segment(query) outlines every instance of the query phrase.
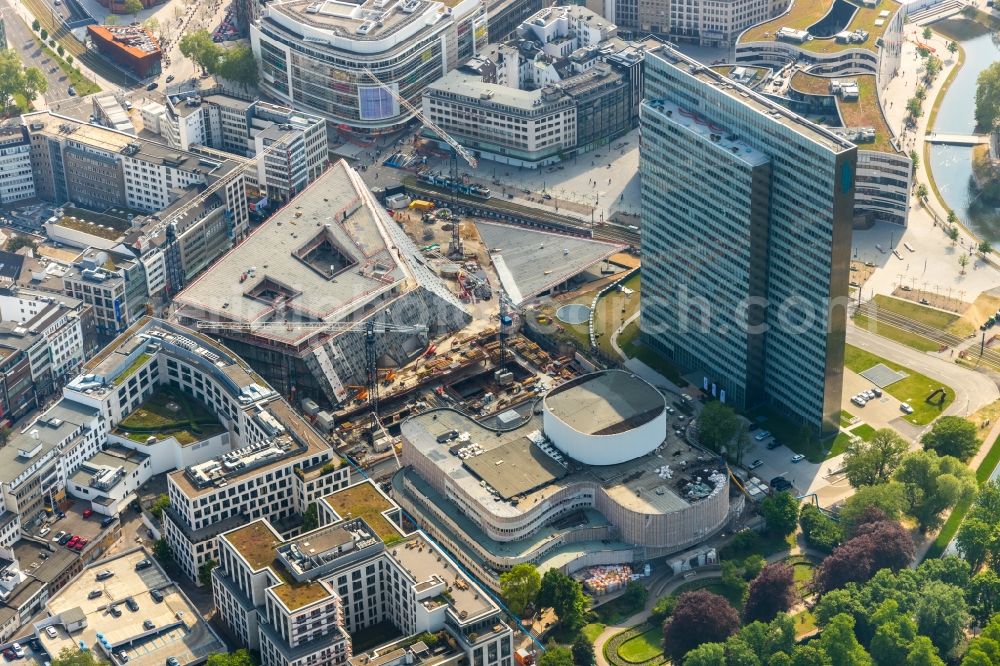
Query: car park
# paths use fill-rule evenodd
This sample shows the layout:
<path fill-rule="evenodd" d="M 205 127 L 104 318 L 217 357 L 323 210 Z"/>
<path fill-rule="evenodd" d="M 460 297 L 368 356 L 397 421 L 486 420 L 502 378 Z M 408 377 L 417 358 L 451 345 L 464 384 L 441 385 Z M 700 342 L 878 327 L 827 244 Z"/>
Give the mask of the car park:
<path fill-rule="evenodd" d="M 759 459 L 756 459 L 748 465 L 748 470 L 752 470 L 756 469 L 762 465 L 763 465 L 763 461 Z"/>
<path fill-rule="evenodd" d="M 805 456 L 802 454 L 796 454 L 792 456 L 791 461 L 793 463 L 797 463 L 805 459 Z"/>

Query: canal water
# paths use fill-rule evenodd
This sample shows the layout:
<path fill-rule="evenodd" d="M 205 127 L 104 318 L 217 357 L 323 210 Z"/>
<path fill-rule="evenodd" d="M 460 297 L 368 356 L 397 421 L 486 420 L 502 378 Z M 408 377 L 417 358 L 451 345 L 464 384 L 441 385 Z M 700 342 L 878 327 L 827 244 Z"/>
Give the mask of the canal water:
<path fill-rule="evenodd" d="M 945 94 L 935 120 L 933 131 L 944 133 L 971 134 L 975 128 L 974 109 L 977 77 L 981 71 L 1000 58 L 1000 49 L 987 28 L 966 20 L 947 20 L 931 27 L 948 36 L 954 36 L 965 51 L 965 62 Z M 980 237 L 987 239 L 995 246 L 1000 245 L 1000 210 L 982 204 L 977 200 L 972 184 L 972 147 L 932 145 L 930 149 L 930 166 L 937 186 L 947 205 L 955 211 L 961 221 Z"/>

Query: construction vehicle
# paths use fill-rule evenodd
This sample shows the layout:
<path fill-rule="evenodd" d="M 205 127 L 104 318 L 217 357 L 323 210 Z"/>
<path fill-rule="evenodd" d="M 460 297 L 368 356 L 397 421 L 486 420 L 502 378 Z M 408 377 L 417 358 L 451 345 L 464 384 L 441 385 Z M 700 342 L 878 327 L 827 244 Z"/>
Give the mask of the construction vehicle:
<path fill-rule="evenodd" d="M 458 184 L 462 182 L 458 174 L 458 157 L 461 156 L 473 170 L 478 167 L 478 160 L 466 149 L 442 129 L 425 116 L 422 112 L 394 89 L 382 81 L 369 69 L 365 67 L 364 74 L 396 100 L 399 105 L 404 108 L 420 121 L 422 125 L 435 134 L 451 148 L 450 161 L 450 190 L 452 194 L 451 210 L 457 215 L 459 211 L 457 204 Z M 464 249 L 460 234 L 460 223 L 456 216 L 452 230 L 452 238 L 449 244 L 449 257 L 460 258 L 464 257 Z M 489 196 L 490 191 L 486 190 L 485 199 Z"/>
<path fill-rule="evenodd" d="M 422 200 L 414 200 L 409 204 L 409 208 L 417 210 L 423 212 L 428 212 L 434 209 L 435 205 L 431 202 Z"/>

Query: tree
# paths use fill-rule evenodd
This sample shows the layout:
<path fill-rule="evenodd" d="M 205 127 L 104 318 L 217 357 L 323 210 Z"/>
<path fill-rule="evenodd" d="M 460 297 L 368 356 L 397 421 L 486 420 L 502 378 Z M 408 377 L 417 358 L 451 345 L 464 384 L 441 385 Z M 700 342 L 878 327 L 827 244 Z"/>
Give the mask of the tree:
<path fill-rule="evenodd" d="M 212 73 L 216 71 L 222 55 L 222 50 L 212 39 L 207 30 L 202 29 L 184 35 L 179 42 L 179 49 L 184 56 L 190 59 L 205 73 Z"/>
<path fill-rule="evenodd" d="M 714 401 L 706 404 L 698 418 L 698 438 L 701 445 L 711 450 L 719 453 L 739 434 L 740 426 L 739 418 L 731 407 L 719 401 Z"/>
<path fill-rule="evenodd" d="M 952 246 L 956 244 L 959 237 L 959 232 L 956 226 L 949 226 L 946 230 L 946 234 L 952 243 Z M 949 211 L 949 215 L 954 215 L 954 211 Z"/>
<path fill-rule="evenodd" d="M 927 95 L 926 88 L 922 85 L 918 85 L 915 91 L 914 96 L 921 101 L 925 100 Z"/>
<path fill-rule="evenodd" d="M 537 599 L 539 606 L 552 608 L 565 628 L 571 632 L 578 630 L 584 623 L 584 613 L 586 606 L 586 598 L 583 592 L 581 584 L 560 571 L 556 569 L 549 569 L 542 578 Z"/>
<path fill-rule="evenodd" d="M 975 492 L 977 485 L 975 473 L 956 458 L 949 456 L 939 456 L 932 451 L 917 451 L 905 455 L 893 478 L 903 484 L 903 499 L 906 513 L 916 520 L 922 533 L 939 525 L 941 513 L 961 502 L 970 500 Z"/>
<path fill-rule="evenodd" d="M 65 50 L 62 44 L 58 44 L 56 50 L 57 54 L 61 57 L 63 57 Z"/>
<path fill-rule="evenodd" d="M 31 237 L 19 235 L 11 235 L 4 246 L 4 250 L 11 253 L 15 253 L 23 247 L 30 247 L 33 252 L 37 247 L 37 245 Z"/>
<path fill-rule="evenodd" d="M 941 59 L 935 55 L 931 54 L 926 58 L 925 65 L 924 80 L 929 86 L 941 71 L 943 65 Z"/>
<path fill-rule="evenodd" d="M 0 448 L 6 446 L 9 441 L 12 431 L 9 427 L 4 426 L 0 428 Z"/>
<path fill-rule="evenodd" d="M 975 571 L 988 561 L 995 568 L 1000 568 L 1000 486 L 995 481 L 986 484 L 980 488 L 977 496 L 959 530 L 957 538 L 958 549 L 962 556 Z"/>
<path fill-rule="evenodd" d="M 688 652 L 683 662 L 683 666 L 728 666 L 725 645 L 720 643 L 705 643 Z"/>
<path fill-rule="evenodd" d="M 202 586 L 211 587 L 211 578 L 212 570 L 219 565 L 214 559 L 210 559 L 200 566 L 198 572 L 198 581 Z"/>
<path fill-rule="evenodd" d="M 149 507 L 150 513 L 160 521 L 162 518 L 163 512 L 170 504 L 169 496 L 166 494 L 160 494 Z"/>
<path fill-rule="evenodd" d="M 920 182 L 916 189 L 916 194 L 919 199 L 925 200 L 928 196 L 929 192 L 926 184 Z"/>
<path fill-rule="evenodd" d="M 949 225 L 954 225 L 957 221 L 957 215 L 953 209 L 949 209 L 947 213 L 947 221 Z M 957 234 L 957 228 L 956 231 Z"/>
<path fill-rule="evenodd" d="M 671 616 L 663 626 L 665 651 L 678 663 L 685 654 L 704 643 L 720 643 L 735 633 L 739 627 L 739 617 L 736 610 L 723 597 L 704 590 L 695 590 L 681 595 Z"/>
<path fill-rule="evenodd" d="M 34 32 L 38 32 L 40 29 L 41 25 L 38 19 L 37 18 L 32 21 L 31 27 Z"/>
<path fill-rule="evenodd" d="M 768 531 L 779 536 L 785 536 L 794 532 L 797 525 L 799 507 L 798 502 L 788 491 L 777 493 L 770 497 L 765 498 L 761 503 L 761 512 L 764 518 Z"/>
<path fill-rule="evenodd" d="M 761 666 L 761 661 L 749 646 L 737 636 L 732 636 L 725 642 L 724 646 L 727 666 Z"/>
<path fill-rule="evenodd" d="M 551 643 L 547 646 L 545 653 L 539 658 L 538 662 L 539 666 L 574 666 L 574 658 L 570 649 Z"/>
<path fill-rule="evenodd" d="M 976 435 L 978 430 L 975 425 L 962 417 L 954 416 L 943 416 L 935 421 L 930 431 L 923 435 L 921 442 L 925 450 L 932 450 L 940 456 L 953 456 L 965 462 L 974 455 L 978 450 L 980 443 Z"/>
<path fill-rule="evenodd" d="M 842 534 L 840 527 L 817 507 L 807 503 L 801 508 L 799 521 L 806 543 L 812 548 L 829 553 L 841 542 Z"/>
<path fill-rule="evenodd" d="M 886 484 L 871 486 L 864 486 L 860 488 L 844 502 L 840 512 L 840 523 L 845 536 L 850 537 L 854 535 L 856 527 L 864 522 L 871 522 L 866 519 L 872 510 L 877 510 L 882 516 L 884 520 L 896 521 L 901 517 L 904 504 L 902 484 L 892 481 Z"/>
<path fill-rule="evenodd" d="M 997 121 L 1000 117 L 1000 61 L 994 63 L 982 71 L 976 81 L 976 124 L 982 131 L 988 131 L 996 127 Z"/>
<path fill-rule="evenodd" d="M 302 532 L 307 532 L 316 529 L 318 526 L 318 510 L 315 503 L 310 503 L 302 515 L 302 523 L 301 528 Z"/>
<path fill-rule="evenodd" d="M 872 615 L 871 623 L 877 627 L 869 647 L 871 655 L 877 664 L 895 664 L 902 663 L 905 659 L 917 634 L 916 624 L 908 615 L 899 613 L 899 603 L 893 599 L 888 599 L 881 604 Z"/>
<path fill-rule="evenodd" d="M 924 41 L 931 40 L 933 33 L 930 27 L 924 27 L 922 34 Z"/>
<path fill-rule="evenodd" d="M 795 646 L 788 666 L 831 666 L 832 662 L 830 656 L 824 651 L 818 647 L 811 645 Z"/>
<path fill-rule="evenodd" d="M 795 591 L 794 572 L 791 566 L 782 562 L 777 562 L 766 566 L 750 583 L 743 614 L 745 621 L 750 622 L 757 620 L 764 622 L 768 622 L 772 620 L 781 612 L 789 610 L 795 602 L 796 595 Z"/>
<path fill-rule="evenodd" d="M 72 65 L 72 64 L 74 60 L 73 56 L 68 54 L 66 57 L 66 60 L 67 64 Z"/>
<path fill-rule="evenodd" d="M 173 561 L 173 552 L 171 547 L 165 539 L 158 539 L 153 544 L 153 554 L 160 562 L 165 563 Z"/>
<path fill-rule="evenodd" d="M 96 653 L 90 650 L 80 650 L 66 647 L 55 657 L 51 661 L 51 666 L 108 666 L 108 662 L 98 659 Z"/>
<path fill-rule="evenodd" d="M 990 242 L 986 240 L 981 240 L 977 248 L 981 256 L 984 258 L 992 252 L 992 246 Z"/>
<path fill-rule="evenodd" d="M 909 114 L 913 118 L 918 118 L 922 115 L 921 101 L 917 97 L 913 97 L 908 100 L 906 104 L 906 108 Z"/>
<path fill-rule="evenodd" d="M 870 666 L 874 663 L 857 639 L 854 632 L 855 619 L 851 615 L 841 614 L 832 618 L 830 622 L 824 629 L 818 641 L 818 647 L 829 656 L 833 666 Z"/>
<path fill-rule="evenodd" d="M 13 94 L 22 92 L 24 85 L 24 73 L 20 58 L 14 50 L 7 49 L 0 51 L 0 111 L 4 111 L 13 104 Z"/>
<path fill-rule="evenodd" d="M 653 607 L 651 611 L 651 619 L 655 622 L 661 622 L 672 613 L 676 604 L 676 597 L 673 595 L 667 595 L 660 598 Z"/>
<path fill-rule="evenodd" d="M 945 662 L 940 657 L 930 639 L 924 636 L 917 636 L 914 641 L 905 661 L 906 666 L 945 666 Z"/>
<path fill-rule="evenodd" d="M 969 619 L 968 609 L 963 592 L 960 588 L 940 581 L 931 581 L 922 586 L 915 613 L 915 618 L 919 633 L 929 638 L 941 654 L 948 655 L 957 644 Z"/>
<path fill-rule="evenodd" d="M 969 262 L 968 256 L 964 252 L 958 256 L 958 262 L 960 266 L 960 274 L 965 274 L 966 270 L 965 270 Z"/>
<path fill-rule="evenodd" d="M 585 636 L 581 634 L 576 639 L 571 647 L 573 662 L 577 666 L 594 666 L 596 663 L 596 656 L 593 643 Z"/>
<path fill-rule="evenodd" d="M 796 641 L 796 624 L 794 619 L 786 613 L 780 613 L 775 619 L 768 623 L 756 621 L 745 625 L 737 635 L 740 640 L 751 648 L 756 656 L 764 663 L 768 662 L 778 653 L 790 653 Z"/>
<path fill-rule="evenodd" d="M 231 653 L 213 653 L 208 656 L 206 662 L 206 666 L 254 666 L 252 658 L 248 650 L 244 648 Z"/>
<path fill-rule="evenodd" d="M 159 32 L 160 26 L 159 20 L 154 16 L 153 16 L 143 21 L 142 25 L 151 33 L 155 34 Z"/>
<path fill-rule="evenodd" d="M 913 173 L 916 173 L 920 163 L 920 159 L 919 154 L 914 150 L 910 150 L 909 156 L 911 160 L 912 170 Z"/>
<path fill-rule="evenodd" d="M 962 666 L 997 666 L 1000 662 L 1000 616 L 994 616 L 984 628 L 981 634 L 970 642 L 969 648 L 962 662 Z"/>
<path fill-rule="evenodd" d="M 521 563 L 500 575 L 500 581 L 501 597 L 515 615 L 523 616 L 527 607 L 533 603 L 538 595 L 541 585 L 541 577 L 534 565 L 529 563 Z"/>
<path fill-rule="evenodd" d="M 40 37 L 43 43 L 47 40 L 48 36 L 48 31 L 44 28 L 43 27 L 40 31 Z"/>
<path fill-rule="evenodd" d="M 643 608 L 648 598 L 648 589 L 640 581 L 629 581 L 622 596 L 623 603 L 630 608 L 639 609 Z"/>
<path fill-rule="evenodd" d="M 839 547 L 817 567 L 814 577 L 814 586 L 821 591 L 827 591 L 842 587 L 852 582 L 862 583 L 868 580 L 880 569 L 886 568 L 896 571 L 908 565 L 914 557 L 914 544 L 908 533 L 897 523 L 889 521 L 880 521 L 859 526 L 854 536 Z"/>
<path fill-rule="evenodd" d="M 985 625 L 994 614 L 1000 612 L 1000 576 L 991 569 L 986 569 L 971 578 L 966 591 L 966 598 L 970 614 L 974 621 L 981 626 Z"/>
<path fill-rule="evenodd" d="M 133 15 L 133 19 L 135 19 L 143 8 L 143 6 L 140 0 L 124 0 L 123 7 L 125 13 Z"/>
<path fill-rule="evenodd" d="M 24 70 L 24 78 L 21 92 L 29 102 L 33 102 L 37 98 L 39 94 L 44 94 L 47 90 L 48 86 L 48 82 L 43 73 L 36 67 L 29 67 Z M 32 249 L 38 246 L 31 240 Z"/>
<path fill-rule="evenodd" d="M 954 41 L 950 41 L 947 46 L 948 51 L 952 54 L 954 54 L 958 51 L 959 47 L 958 43 Z"/>
<path fill-rule="evenodd" d="M 869 442 L 859 439 L 851 442 L 847 447 L 843 462 L 844 471 L 851 485 L 857 488 L 867 485 L 883 484 L 889 480 L 908 449 L 908 444 L 903 438 L 890 428 L 883 428 L 876 431 Z"/>
<path fill-rule="evenodd" d="M 218 74 L 227 79 L 241 84 L 244 89 L 250 86 L 256 86 L 258 80 L 258 67 L 251 48 L 244 45 L 237 45 L 225 51 L 219 62 L 218 69 Z"/>

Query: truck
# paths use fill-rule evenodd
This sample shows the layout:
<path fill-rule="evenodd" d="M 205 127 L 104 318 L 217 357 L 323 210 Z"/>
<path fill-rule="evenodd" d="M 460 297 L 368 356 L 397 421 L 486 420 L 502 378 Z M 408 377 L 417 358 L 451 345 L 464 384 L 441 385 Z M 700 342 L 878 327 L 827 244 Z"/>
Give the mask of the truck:
<path fill-rule="evenodd" d="M 423 212 L 427 212 L 431 211 L 436 207 L 433 203 L 425 200 L 421 200 L 417 199 L 412 201 L 409 205 L 409 208 L 417 210 Z"/>

